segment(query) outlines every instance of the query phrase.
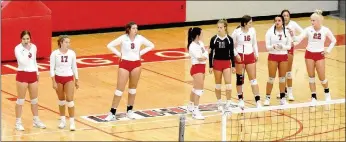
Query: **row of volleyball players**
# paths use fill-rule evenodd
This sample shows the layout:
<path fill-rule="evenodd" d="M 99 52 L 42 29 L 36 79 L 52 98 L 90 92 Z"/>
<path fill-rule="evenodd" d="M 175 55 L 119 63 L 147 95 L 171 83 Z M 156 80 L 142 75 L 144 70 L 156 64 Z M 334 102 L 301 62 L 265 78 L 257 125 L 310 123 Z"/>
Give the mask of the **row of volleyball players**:
<path fill-rule="evenodd" d="M 59 100 L 58 102 L 60 115 L 60 122 L 57 126 L 62 129 L 66 126 L 65 109 L 67 104 L 69 114 L 70 126 L 70 130 L 75 131 L 74 112 L 74 87 L 79 88 L 78 81 L 78 74 L 76 60 L 76 55 L 74 51 L 70 49 L 70 39 L 66 36 L 60 36 L 58 40 L 58 47 L 60 48 L 52 52 L 50 58 L 50 76 L 52 80 L 52 84 L 54 89 L 55 90 Z M 22 42 L 15 47 L 15 56 L 17 60 L 18 66 L 16 77 L 17 95 L 18 93 L 15 109 L 16 118 L 15 127 L 16 130 L 23 131 L 25 130 L 22 123 L 21 119 L 22 111 L 22 107 L 25 101 L 26 90 L 30 91 L 29 92 L 30 98 L 31 108 L 33 115 L 33 126 L 42 129 L 46 128 L 45 124 L 39 119 L 38 114 L 38 86 L 39 76 L 38 67 L 36 59 L 37 52 L 37 48 L 31 41 L 31 35 L 29 31 L 23 31 L 20 35 Z"/>
<path fill-rule="evenodd" d="M 223 76 L 225 81 L 227 101 L 225 105 L 225 109 L 230 109 L 231 103 L 231 72 L 236 73 L 236 81 L 238 97 L 239 101 L 237 105 L 243 109 L 244 105 L 242 86 L 244 82 L 244 74 L 246 69 L 253 92 L 257 107 L 261 107 L 259 89 L 256 78 L 256 63 L 258 59 L 258 50 L 255 30 L 252 26 L 252 18 L 247 15 L 242 17 L 240 26 L 234 30 L 230 37 L 228 34 L 227 21 L 223 19 L 218 21 L 218 33 L 210 39 L 210 48 L 209 52 L 202 41 L 203 35 L 202 29 L 198 27 L 190 28 L 188 32 L 188 43 L 187 47 L 191 58 L 191 68 L 190 73 L 193 78 L 193 87 L 190 96 L 190 102 L 187 108 L 192 114 L 193 118 L 198 119 L 205 119 L 198 108 L 200 96 L 203 94 L 205 71 L 205 66 L 209 57 L 209 73 L 214 72 L 215 82 L 215 92 L 217 100 L 218 110 L 222 109 L 221 90 L 221 81 Z M 290 12 L 284 9 L 281 14 L 275 17 L 273 26 L 269 28 L 265 36 L 266 48 L 269 52 L 268 59 L 268 67 L 269 77 L 266 88 L 266 97 L 264 105 L 270 105 L 270 96 L 277 69 L 279 73 L 280 105 L 288 104 L 285 97 L 288 96 L 289 100 L 294 100 L 292 92 L 292 77 L 291 73 L 293 58 L 294 45 L 298 44 L 306 37 L 308 37 L 308 44 L 305 55 L 306 66 L 308 71 L 310 88 L 312 93 L 312 104 L 316 103 L 317 98 L 316 94 L 315 79 L 315 67 L 324 88 L 326 101 L 331 99 L 327 82 L 324 70 L 325 70 L 324 55 L 329 54 L 337 41 L 330 30 L 322 24 L 323 18 L 322 13 L 319 9 L 311 15 L 311 25 L 303 30 L 298 24 L 290 19 Z M 331 42 L 328 48 L 324 51 L 324 45 L 326 37 L 330 38 Z M 285 93 L 287 83 L 289 93 Z M 299 30 L 300 36 L 296 35 Z"/>

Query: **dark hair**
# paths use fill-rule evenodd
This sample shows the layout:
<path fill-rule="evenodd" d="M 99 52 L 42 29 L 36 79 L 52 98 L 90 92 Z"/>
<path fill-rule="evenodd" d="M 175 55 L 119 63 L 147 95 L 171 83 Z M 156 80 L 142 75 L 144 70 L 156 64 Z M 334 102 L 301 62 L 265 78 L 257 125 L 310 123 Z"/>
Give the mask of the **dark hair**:
<path fill-rule="evenodd" d="M 60 35 L 57 41 L 59 49 L 61 47 L 61 43 L 67 38 L 70 38 L 66 35 Z"/>
<path fill-rule="evenodd" d="M 28 35 L 29 35 L 30 39 L 31 37 L 31 33 L 29 31 L 25 30 L 21 32 L 20 37 L 21 38 L 23 38 L 23 36 Z"/>
<path fill-rule="evenodd" d="M 248 15 L 244 15 L 241 19 L 241 23 L 239 27 L 241 26 L 242 27 L 246 26 L 244 25 L 246 24 L 252 19 L 251 16 Z"/>
<path fill-rule="evenodd" d="M 291 14 L 289 10 L 285 9 L 283 10 L 282 11 L 280 15 L 283 15 L 284 12 L 286 12 L 290 15 L 288 16 L 291 16 Z"/>
<path fill-rule="evenodd" d="M 125 33 L 128 34 L 129 34 L 130 30 L 133 25 L 138 25 L 136 23 L 131 21 L 130 23 L 129 21 L 129 23 L 125 25 Z"/>
<path fill-rule="evenodd" d="M 275 17 L 274 20 L 275 22 L 275 18 L 279 17 L 280 18 L 281 18 L 283 25 L 282 23 L 283 27 L 283 31 L 286 38 L 285 29 L 286 31 L 285 26 L 285 21 L 283 16 L 281 15 L 279 15 Z M 274 26 L 274 33 L 276 36 L 275 30 L 276 32 L 276 26 Z"/>
<path fill-rule="evenodd" d="M 217 22 L 220 23 L 222 23 L 224 26 L 226 34 L 228 35 L 228 23 L 226 19 L 221 19 Z"/>
<path fill-rule="evenodd" d="M 201 28 L 197 27 L 191 27 L 193 28 L 189 28 L 188 33 L 188 42 L 187 49 L 189 49 L 189 47 L 192 42 L 193 41 L 197 38 L 196 37 L 200 35 L 202 30 Z"/>

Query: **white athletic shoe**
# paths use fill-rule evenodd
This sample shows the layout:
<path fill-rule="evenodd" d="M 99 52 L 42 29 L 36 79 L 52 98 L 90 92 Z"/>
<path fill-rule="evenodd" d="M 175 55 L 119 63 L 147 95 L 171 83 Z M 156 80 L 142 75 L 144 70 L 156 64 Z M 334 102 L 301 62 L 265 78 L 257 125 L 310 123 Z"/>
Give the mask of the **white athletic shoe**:
<path fill-rule="evenodd" d="M 133 111 L 134 110 L 130 110 L 128 111 L 127 112 L 127 117 L 131 119 L 135 119 L 134 115 L 135 115 Z"/>
<path fill-rule="evenodd" d="M 314 98 L 312 98 L 311 101 L 310 106 L 315 106 L 317 104 L 317 100 Z"/>
<path fill-rule="evenodd" d="M 33 122 L 33 126 L 38 128 L 45 129 L 46 127 L 42 121 L 38 120 L 34 120 Z"/>
<path fill-rule="evenodd" d="M 108 116 L 103 120 L 108 121 L 115 121 L 116 120 L 116 116 L 114 115 L 110 112 L 106 115 Z"/>
<path fill-rule="evenodd" d="M 15 125 L 15 129 L 19 131 L 24 131 L 25 130 L 21 122 L 16 122 Z"/>
<path fill-rule="evenodd" d="M 261 102 L 260 100 L 256 102 L 256 106 L 257 108 L 261 108 L 262 107 Z"/>
<path fill-rule="evenodd" d="M 192 114 L 194 107 L 193 103 L 189 103 L 187 106 L 187 110 L 190 114 L 191 112 Z"/>
<path fill-rule="evenodd" d="M 294 97 L 292 93 L 288 93 L 288 100 L 290 101 L 294 101 Z"/>
<path fill-rule="evenodd" d="M 280 98 L 280 105 L 287 105 L 288 103 L 286 100 L 286 98 L 282 98 L 281 100 Z"/>
<path fill-rule="evenodd" d="M 71 131 L 75 131 L 76 127 L 75 126 L 75 122 L 74 121 L 70 121 L 70 129 Z"/>
<path fill-rule="evenodd" d="M 192 116 L 194 119 L 200 120 L 204 120 L 205 118 L 199 110 L 200 109 L 194 109 Z"/>
<path fill-rule="evenodd" d="M 239 99 L 238 106 L 239 108 L 244 109 L 245 105 L 244 100 L 243 99 Z"/>
<path fill-rule="evenodd" d="M 66 124 L 66 121 L 64 120 L 60 120 L 60 122 L 58 126 L 58 128 L 62 129 L 65 128 Z"/>
<path fill-rule="evenodd" d="M 218 111 L 222 111 L 223 109 L 223 104 L 221 100 L 219 101 L 218 99 L 217 103 Z"/>
<path fill-rule="evenodd" d="M 325 93 L 325 101 L 331 101 L 331 97 L 330 93 Z"/>
<path fill-rule="evenodd" d="M 270 106 L 270 98 L 266 97 L 266 98 L 264 102 L 264 106 Z"/>

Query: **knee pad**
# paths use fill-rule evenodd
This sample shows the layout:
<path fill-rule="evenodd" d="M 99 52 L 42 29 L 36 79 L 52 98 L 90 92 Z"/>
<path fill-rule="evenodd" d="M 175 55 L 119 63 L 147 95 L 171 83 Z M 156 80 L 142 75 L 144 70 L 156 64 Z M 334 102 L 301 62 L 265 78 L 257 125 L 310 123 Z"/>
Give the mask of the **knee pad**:
<path fill-rule="evenodd" d="M 203 95 L 204 91 L 205 90 L 201 90 L 195 89 L 194 92 L 196 95 L 201 96 Z"/>
<path fill-rule="evenodd" d="M 221 84 L 215 84 L 215 89 L 217 90 L 221 90 Z"/>
<path fill-rule="evenodd" d="M 66 100 L 59 100 L 58 103 L 59 106 L 64 106 L 66 104 Z"/>
<path fill-rule="evenodd" d="M 21 105 L 23 105 L 25 100 L 26 99 L 17 99 L 16 104 Z"/>
<path fill-rule="evenodd" d="M 236 74 L 236 79 L 237 77 L 236 84 L 237 85 L 243 85 L 244 82 L 243 75 Z"/>
<path fill-rule="evenodd" d="M 232 84 L 226 84 L 225 87 L 226 85 L 226 90 L 231 90 L 232 88 Z"/>
<path fill-rule="evenodd" d="M 325 84 L 329 81 L 326 79 L 320 82 L 323 84 Z"/>
<path fill-rule="evenodd" d="M 119 96 L 119 97 L 122 96 L 123 92 L 119 90 L 116 90 L 114 93 L 114 95 Z"/>
<path fill-rule="evenodd" d="M 129 94 L 134 95 L 136 94 L 136 89 L 129 89 L 128 93 L 129 91 Z"/>
<path fill-rule="evenodd" d="M 38 102 L 38 98 L 33 99 L 31 100 L 31 104 L 37 104 Z"/>
<path fill-rule="evenodd" d="M 279 77 L 279 81 L 280 83 L 284 83 L 286 80 L 286 78 L 284 77 Z"/>
<path fill-rule="evenodd" d="M 269 77 L 267 82 L 270 84 L 274 84 L 273 83 L 275 79 L 276 78 Z"/>
<path fill-rule="evenodd" d="M 292 73 L 291 72 L 287 72 L 286 75 L 287 80 L 288 79 L 292 79 Z"/>
<path fill-rule="evenodd" d="M 309 83 L 311 84 L 315 83 L 315 77 L 309 77 Z"/>
<path fill-rule="evenodd" d="M 71 108 L 69 107 L 74 107 L 74 101 L 69 101 L 71 102 L 67 102 L 67 107 L 68 107 Z"/>
<path fill-rule="evenodd" d="M 254 80 L 250 80 L 250 83 L 253 87 L 253 85 L 257 85 L 257 79 L 252 79 Z"/>

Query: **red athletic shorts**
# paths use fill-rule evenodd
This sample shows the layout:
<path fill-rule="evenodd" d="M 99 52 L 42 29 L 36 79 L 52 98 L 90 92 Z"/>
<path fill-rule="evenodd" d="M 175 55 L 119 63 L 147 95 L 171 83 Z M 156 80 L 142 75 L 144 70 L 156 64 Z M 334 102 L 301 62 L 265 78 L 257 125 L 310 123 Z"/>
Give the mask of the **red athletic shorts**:
<path fill-rule="evenodd" d="M 270 61 L 274 61 L 279 62 L 288 61 L 288 55 L 286 54 L 281 55 L 275 54 L 269 54 L 268 57 L 269 62 Z"/>
<path fill-rule="evenodd" d="M 18 71 L 16 75 L 16 81 L 24 83 L 30 83 L 28 84 L 32 83 L 35 83 L 37 80 L 37 72 L 32 72 Z"/>
<path fill-rule="evenodd" d="M 321 60 L 326 58 L 324 56 L 322 53 L 323 52 L 311 52 L 307 50 L 306 49 L 305 55 L 305 59 L 311 59 L 315 61 Z"/>
<path fill-rule="evenodd" d="M 243 59 L 243 54 L 242 53 L 238 53 L 241 58 L 242 61 L 240 62 L 239 63 L 236 59 L 236 57 L 234 57 L 235 59 L 235 63 L 238 64 L 251 64 L 256 62 L 256 59 L 254 53 L 248 54 L 244 54 L 244 58 Z M 245 57 L 245 61 L 244 59 Z"/>
<path fill-rule="evenodd" d="M 130 72 L 134 69 L 141 66 L 141 61 L 139 60 L 135 61 L 131 61 L 125 60 L 122 59 L 119 64 L 119 68 L 122 68 L 129 71 Z"/>
<path fill-rule="evenodd" d="M 55 81 L 58 83 L 65 85 L 67 82 L 75 80 L 74 79 L 74 77 L 72 76 L 59 76 L 55 75 Z"/>
<path fill-rule="evenodd" d="M 194 66 L 193 64 L 190 70 L 190 75 L 193 76 L 195 74 L 199 73 L 203 73 L 204 75 L 205 71 L 205 64 L 195 64 Z"/>
<path fill-rule="evenodd" d="M 223 71 L 224 69 L 231 68 L 231 61 L 229 60 L 214 60 L 213 63 L 213 69 L 220 71 Z"/>
<path fill-rule="evenodd" d="M 290 50 L 288 50 L 288 54 L 294 55 L 294 47 L 293 42 Z"/>

